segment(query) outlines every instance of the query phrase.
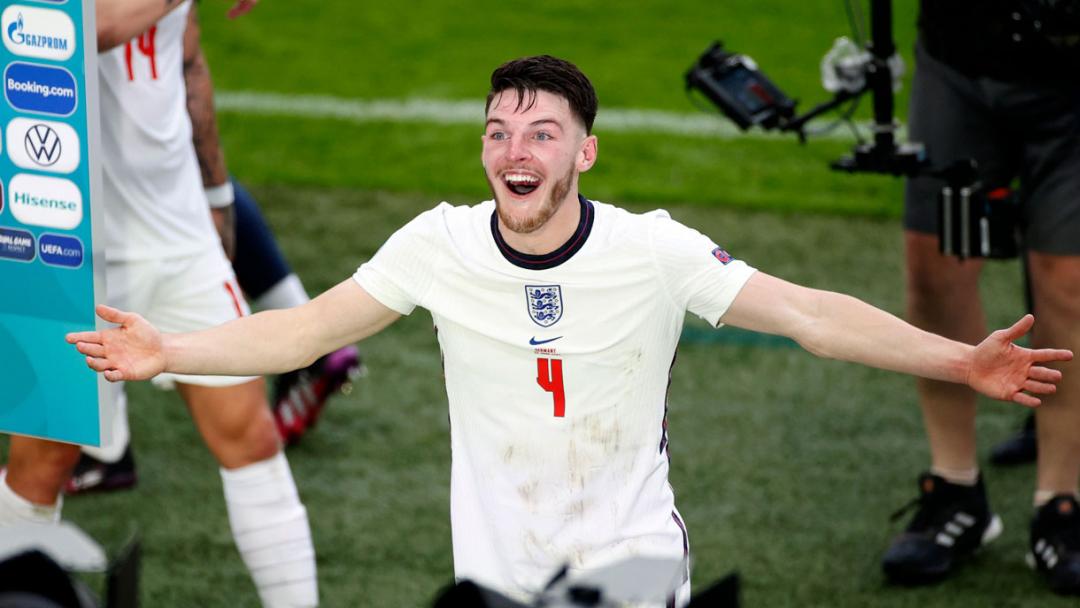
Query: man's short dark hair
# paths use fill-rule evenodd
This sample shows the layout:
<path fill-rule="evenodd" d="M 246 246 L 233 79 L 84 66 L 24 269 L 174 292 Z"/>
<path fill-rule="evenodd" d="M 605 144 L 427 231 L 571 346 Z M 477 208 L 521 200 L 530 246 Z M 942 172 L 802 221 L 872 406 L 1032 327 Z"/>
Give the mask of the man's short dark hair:
<path fill-rule="evenodd" d="M 590 81 L 575 65 L 567 61 L 547 55 L 541 55 L 512 60 L 498 67 L 491 75 L 491 89 L 486 99 L 485 114 L 489 109 L 495 96 L 512 88 L 518 95 L 518 103 L 517 110 L 530 109 L 535 103 L 537 91 L 545 91 L 567 99 L 571 110 L 581 121 L 585 127 L 586 133 L 590 134 L 597 110 L 598 103 L 595 91 Z"/>

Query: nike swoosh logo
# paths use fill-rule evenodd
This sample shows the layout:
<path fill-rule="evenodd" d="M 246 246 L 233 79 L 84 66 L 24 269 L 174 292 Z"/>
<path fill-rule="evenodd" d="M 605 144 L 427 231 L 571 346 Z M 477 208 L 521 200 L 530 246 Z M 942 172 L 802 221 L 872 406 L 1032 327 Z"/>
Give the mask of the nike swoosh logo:
<path fill-rule="evenodd" d="M 558 336 L 560 337 L 550 338 L 551 339 L 538 340 L 534 337 L 530 338 L 529 344 L 535 346 L 544 344 L 552 342 L 556 340 L 561 339 L 562 336 Z"/>

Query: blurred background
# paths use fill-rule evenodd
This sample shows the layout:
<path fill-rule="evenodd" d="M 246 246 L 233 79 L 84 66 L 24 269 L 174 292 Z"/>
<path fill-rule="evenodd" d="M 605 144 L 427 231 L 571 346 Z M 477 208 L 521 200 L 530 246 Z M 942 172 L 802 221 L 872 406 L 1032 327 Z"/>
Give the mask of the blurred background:
<path fill-rule="evenodd" d="M 761 0 L 508 3 L 504 1 L 378 3 L 262 1 L 253 13 L 233 23 L 224 18 L 227 3 L 211 0 L 200 3 L 204 45 L 217 89 L 220 127 L 230 170 L 258 198 L 294 268 L 314 294 L 348 277 L 397 227 L 440 201 L 470 205 L 490 197 L 479 162 L 483 102 L 492 68 L 511 58 L 544 52 L 572 60 L 592 79 L 599 96 L 599 163 L 580 180 L 583 195 L 641 211 L 662 207 L 761 270 L 812 286 L 847 292 L 900 315 L 903 311 L 900 178 L 838 174 L 826 167 L 856 143 L 846 128 L 800 146 L 793 136 L 738 132 L 706 102 L 686 96 L 683 75 L 713 39 L 749 56 L 805 110 L 829 96 L 820 86 L 819 62 L 836 37 L 853 35 L 845 0 Z M 938 588 L 900 589 L 885 586 L 877 561 L 899 525 L 888 516 L 917 494 L 913 478 L 929 462 L 911 378 L 817 359 L 788 342 L 728 329 L 713 332 L 693 318 L 684 333 L 670 392 L 672 481 L 691 536 L 694 583 L 699 590 L 733 568 L 742 572 L 747 606 L 1066 606 L 1024 567 L 1032 471 L 986 469 L 986 479 L 1006 527 L 1004 537 Z M 423 606 L 452 580 L 448 506 L 449 450 L 446 400 L 430 315 L 421 310 L 361 345 L 370 374 L 329 404 L 316 428 L 287 453 L 313 526 L 324 606 Z M 145 606 L 257 606 L 256 595 L 231 542 L 215 464 L 201 443 L 178 397 L 143 385 L 131 387 L 132 426 L 141 482 L 133 492 L 68 498 L 64 514 L 108 546 L 118 546 L 136 528 L 144 539 L 143 600 Z M 1018 267 L 1011 262 L 989 264 L 984 286 L 990 324 L 1001 326 L 1024 312 Z M 897 98 L 897 116 L 906 119 L 916 1 L 894 1 L 895 38 L 910 71 Z M 988 402 L 979 418 L 983 452 L 1018 425 L 1023 415 L 1015 406 Z M 866 98 L 854 118 L 866 122 L 871 106 Z"/>

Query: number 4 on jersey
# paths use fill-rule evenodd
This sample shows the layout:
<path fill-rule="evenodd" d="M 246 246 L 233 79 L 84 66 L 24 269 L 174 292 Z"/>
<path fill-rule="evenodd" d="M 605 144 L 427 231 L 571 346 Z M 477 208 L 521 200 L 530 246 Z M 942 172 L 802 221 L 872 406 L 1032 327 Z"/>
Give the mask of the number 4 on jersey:
<path fill-rule="evenodd" d="M 537 383 L 544 391 L 552 393 L 554 402 L 554 417 L 565 417 L 565 395 L 562 370 L 562 360 L 558 359 L 537 358 Z"/>

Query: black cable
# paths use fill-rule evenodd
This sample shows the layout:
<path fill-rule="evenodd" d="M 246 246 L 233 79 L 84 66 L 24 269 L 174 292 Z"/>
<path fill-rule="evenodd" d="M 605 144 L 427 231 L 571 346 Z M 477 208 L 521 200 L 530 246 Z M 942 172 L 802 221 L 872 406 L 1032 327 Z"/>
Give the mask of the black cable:
<path fill-rule="evenodd" d="M 843 110 L 842 114 L 829 124 L 817 129 L 803 131 L 807 137 L 815 137 L 827 134 L 833 131 L 842 123 L 846 123 L 851 126 L 857 140 L 862 144 L 862 139 L 851 119 L 858 107 L 860 102 L 861 96 L 853 99 L 851 103 Z"/>
<path fill-rule="evenodd" d="M 866 43 L 865 24 L 865 19 L 857 0 L 843 0 L 845 11 L 854 41 L 859 48 L 865 48 Z M 858 131 L 857 127 L 851 118 L 857 110 L 861 97 L 856 97 L 843 113 L 833 122 L 819 129 L 809 130 L 804 133 L 808 138 L 822 135 L 832 132 L 842 123 L 847 123 L 857 141 L 861 144 L 865 141 Z"/>
<path fill-rule="evenodd" d="M 855 42 L 860 48 L 864 48 L 866 43 L 865 26 L 865 19 L 858 5 L 858 0 L 843 0 L 847 16 Z"/>

